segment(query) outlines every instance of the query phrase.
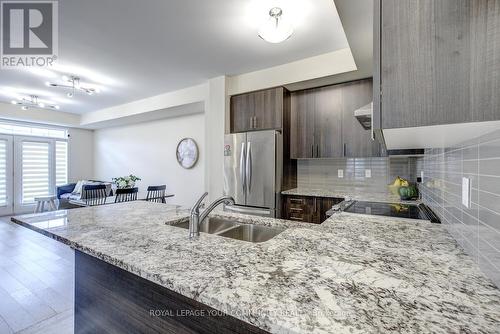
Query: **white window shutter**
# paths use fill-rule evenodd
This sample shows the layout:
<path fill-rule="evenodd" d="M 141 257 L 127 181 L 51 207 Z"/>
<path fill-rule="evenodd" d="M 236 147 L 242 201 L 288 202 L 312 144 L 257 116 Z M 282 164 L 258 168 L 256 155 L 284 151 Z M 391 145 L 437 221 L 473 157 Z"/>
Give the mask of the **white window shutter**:
<path fill-rule="evenodd" d="M 22 154 L 21 158 L 22 168 L 22 204 L 26 204 L 33 203 L 35 197 L 44 196 L 48 196 L 51 192 L 50 179 L 50 143 L 46 142 L 26 141 L 22 141 Z"/>

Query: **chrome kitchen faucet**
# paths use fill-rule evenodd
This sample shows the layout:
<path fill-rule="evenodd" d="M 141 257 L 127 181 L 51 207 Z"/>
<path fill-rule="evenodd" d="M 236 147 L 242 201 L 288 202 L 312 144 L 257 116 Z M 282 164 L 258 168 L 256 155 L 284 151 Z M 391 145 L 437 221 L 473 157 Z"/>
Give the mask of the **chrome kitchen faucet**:
<path fill-rule="evenodd" d="M 193 206 L 190 213 L 189 230 L 189 238 L 193 239 L 198 237 L 200 232 L 199 231 L 200 224 L 204 221 L 210 212 L 214 210 L 217 206 L 221 204 L 230 205 L 234 205 L 235 203 L 234 198 L 229 196 L 224 196 L 218 199 L 213 202 L 200 214 L 199 210 L 202 203 L 204 199 L 208 194 L 206 191 L 197 201 Z"/>

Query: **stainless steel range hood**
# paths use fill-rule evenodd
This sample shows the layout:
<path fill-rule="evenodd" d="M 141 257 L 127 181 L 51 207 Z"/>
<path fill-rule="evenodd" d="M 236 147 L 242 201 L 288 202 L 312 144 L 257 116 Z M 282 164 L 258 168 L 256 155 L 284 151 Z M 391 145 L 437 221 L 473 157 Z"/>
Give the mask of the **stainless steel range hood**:
<path fill-rule="evenodd" d="M 372 122 L 373 106 L 373 102 L 370 103 L 354 111 L 354 116 L 360 123 L 363 127 L 364 129 L 369 130 L 371 129 Z"/>

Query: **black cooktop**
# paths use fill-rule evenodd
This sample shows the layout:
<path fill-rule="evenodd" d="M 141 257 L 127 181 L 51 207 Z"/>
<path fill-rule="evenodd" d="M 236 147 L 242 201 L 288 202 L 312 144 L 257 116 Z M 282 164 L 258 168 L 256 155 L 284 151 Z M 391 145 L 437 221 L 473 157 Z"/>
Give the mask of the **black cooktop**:
<path fill-rule="evenodd" d="M 355 201 L 343 210 L 346 212 L 361 214 L 379 215 L 384 216 L 396 217 L 414 219 L 429 220 L 434 223 L 439 223 L 439 220 L 429 208 L 423 204 L 411 204 L 389 203 L 359 201 Z"/>

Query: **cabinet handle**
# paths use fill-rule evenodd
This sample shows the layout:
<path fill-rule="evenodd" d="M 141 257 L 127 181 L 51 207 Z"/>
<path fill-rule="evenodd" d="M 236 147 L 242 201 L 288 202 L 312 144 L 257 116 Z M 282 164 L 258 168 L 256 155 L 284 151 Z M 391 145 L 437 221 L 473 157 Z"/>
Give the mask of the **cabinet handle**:
<path fill-rule="evenodd" d="M 258 117 L 254 116 L 254 129 L 258 128 L 257 127 L 257 118 Z"/>
<path fill-rule="evenodd" d="M 347 145 L 345 142 L 343 145 L 343 157 L 347 156 L 346 155 Z"/>
<path fill-rule="evenodd" d="M 253 117 L 250 117 L 249 122 L 250 120 L 250 124 L 249 128 L 252 129 L 253 129 Z"/>
<path fill-rule="evenodd" d="M 295 198 L 291 198 L 290 201 L 292 203 L 300 203 L 302 204 L 304 200 L 303 199 Z"/>
<path fill-rule="evenodd" d="M 290 216 L 289 219 L 292 220 L 303 221 L 303 218 L 302 217 L 298 217 Z"/>
<path fill-rule="evenodd" d="M 314 158 L 314 145 L 311 145 L 311 157 Z"/>
<path fill-rule="evenodd" d="M 302 212 L 303 210 L 302 208 L 290 207 L 289 210 L 292 211 Z"/>
<path fill-rule="evenodd" d="M 317 145 L 316 148 L 316 157 L 319 158 L 319 145 Z"/>

